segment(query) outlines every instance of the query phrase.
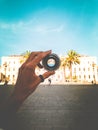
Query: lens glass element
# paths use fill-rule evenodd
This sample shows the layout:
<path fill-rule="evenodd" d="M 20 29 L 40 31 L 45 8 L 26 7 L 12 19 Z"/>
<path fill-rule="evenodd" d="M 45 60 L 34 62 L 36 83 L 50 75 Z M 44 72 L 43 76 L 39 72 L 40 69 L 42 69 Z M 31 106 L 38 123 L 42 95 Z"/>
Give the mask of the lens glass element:
<path fill-rule="evenodd" d="M 47 70 L 52 71 L 53 70 L 57 70 L 59 68 L 60 64 L 60 59 L 56 54 L 52 53 L 52 54 L 46 56 L 42 61 L 43 67 Z"/>
<path fill-rule="evenodd" d="M 55 60 L 54 59 L 50 59 L 47 61 L 47 65 L 50 67 L 54 67 L 55 65 Z"/>

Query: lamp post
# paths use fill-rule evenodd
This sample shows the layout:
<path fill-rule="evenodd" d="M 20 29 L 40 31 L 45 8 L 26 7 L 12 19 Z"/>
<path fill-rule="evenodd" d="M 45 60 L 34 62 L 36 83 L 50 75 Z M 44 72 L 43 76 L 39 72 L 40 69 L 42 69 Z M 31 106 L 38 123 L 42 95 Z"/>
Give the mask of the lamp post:
<path fill-rule="evenodd" d="M 7 62 L 6 62 L 3 64 L 4 68 L 4 73 L 5 77 L 4 78 L 4 82 L 6 82 L 6 72 L 7 66 Z"/>
<path fill-rule="evenodd" d="M 93 71 L 93 83 L 96 84 L 95 71 L 95 67 L 96 65 L 93 61 L 92 65 Z"/>

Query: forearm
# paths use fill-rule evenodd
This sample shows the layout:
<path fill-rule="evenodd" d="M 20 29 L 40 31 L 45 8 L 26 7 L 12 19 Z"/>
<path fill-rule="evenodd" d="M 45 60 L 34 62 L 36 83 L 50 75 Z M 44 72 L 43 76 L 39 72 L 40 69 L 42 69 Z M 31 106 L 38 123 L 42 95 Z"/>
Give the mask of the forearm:
<path fill-rule="evenodd" d="M 9 130 L 8 127 L 10 127 L 14 124 L 10 122 L 14 122 L 15 119 L 16 121 L 17 113 L 17 112 L 22 103 L 22 102 L 16 99 L 12 93 L 11 95 L 7 100 L 2 103 L 4 104 L 0 104 L 0 128 L 4 128 L 3 129 L 7 128 Z"/>
<path fill-rule="evenodd" d="M 14 90 L 10 96 L 9 96 L 7 100 L 6 100 L 1 104 L 0 105 L 0 127 L 4 128 L 7 127 L 11 126 L 11 121 L 12 123 L 14 119 L 15 120 L 17 116 L 17 112 L 21 106 L 24 101 L 26 97 L 21 94 L 21 92 L 16 92 L 16 91 L 15 87 Z"/>
<path fill-rule="evenodd" d="M 24 100 L 23 99 L 22 97 L 21 99 L 19 95 L 21 95 L 15 91 L 15 87 L 14 90 L 7 99 L 3 101 L 0 105 L 0 117 L 1 115 L 5 117 L 6 118 L 9 114 L 11 116 L 15 114 L 16 114 L 16 113 L 22 104 Z"/>
<path fill-rule="evenodd" d="M 14 89 L 14 90 L 10 96 L 2 105 L 0 111 L 4 113 L 6 113 L 6 115 L 10 115 L 11 114 L 12 115 L 16 113 L 19 109 L 23 103 L 27 98 L 30 94 L 31 93 L 35 90 L 35 88 L 31 90 L 33 91 L 28 92 L 30 91 L 24 90 L 24 91 L 20 89 L 19 91 L 17 88 L 17 87 L 16 85 Z M 17 86 L 19 87 L 21 88 L 21 86 Z"/>
<path fill-rule="evenodd" d="M 2 104 L 1 111 L 2 112 L 7 114 L 14 113 L 12 114 L 16 113 L 20 106 L 21 106 L 22 102 L 22 101 L 15 98 L 13 94 L 7 99 L 8 100 L 3 103 L 5 104 Z"/>

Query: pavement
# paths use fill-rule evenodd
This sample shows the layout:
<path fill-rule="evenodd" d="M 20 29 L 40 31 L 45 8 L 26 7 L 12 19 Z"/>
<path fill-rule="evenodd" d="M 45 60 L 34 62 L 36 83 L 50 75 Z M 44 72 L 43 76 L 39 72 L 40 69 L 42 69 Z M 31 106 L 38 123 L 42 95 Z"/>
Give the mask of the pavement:
<path fill-rule="evenodd" d="M 98 130 L 98 85 L 49 85 L 51 86 L 40 85 L 33 94 L 28 97 L 19 110 L 17 114 L 17 122 L 15 122 L 13 130 Z M 2 95 L 1 99 L 7 98 L 7 95 L 12 92 L 12 89 L 8 88 L 4 88 L 2 86 L 0 89 L 2 93 Z M 6 92 L 7 94 L 5 94 L 5 90 Z"/>

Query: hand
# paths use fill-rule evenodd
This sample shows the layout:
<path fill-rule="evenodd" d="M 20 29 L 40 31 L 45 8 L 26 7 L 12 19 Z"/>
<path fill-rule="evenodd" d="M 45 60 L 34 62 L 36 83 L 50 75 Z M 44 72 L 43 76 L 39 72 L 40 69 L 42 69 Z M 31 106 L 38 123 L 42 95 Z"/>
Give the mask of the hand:
<path fill-rule="evenodd" d="M 42 68 L 42 65 L 40 63 L 41 60 L 49 54 L 51 54 L 51 51 L 47 51 L 45 52 L 32 52 L 29 57 L 21 67 L 20 67 L 18 76 L 17 81 L 15 87 L 15 89 L 13 95 L 16 99 L 17 100 L 21 101 L 21 102 L 25 100 L 37 87 L 41 82 L 41 78 L 37 75 L 36 76 L 35 70 L 36 66 L 40 66 L 38 67 Z M 44 73 L 43 76 L 44 79 L 48 78 L 48 77 L 56 72 L 53 71 L 48 71 Z"/>
<path fill-rule="evenodd" d="M 21 67 L 20 67 L 18 76 L 17 81 L 15 86 L 14 91 L 8 99 L 8 100 L 1 105 L 0 116 L 0 121 L 2 122 L 0 122 L 2 127 L 7 127 L 7 129 L 10 123 L 9 123 L 11 120 L 11 124 L 13 119 L 13 118 L 23 102 L 37 87 L 40 83 L 41 82 L 41 78 L 37 75 L 36 76 L 35 70 L 36 66 L 40 66 L 38 67 L 42 68 L 42 64 L 41 66 L 40 62 L 43 58 L 49 54 L 51 54 L 51 51 L 48 51 L 44 52 L 32 52 L 29 57 Z M 50 72 L 46 72 L 42 75 L 44 79 L 48 78 L 48 77 L 56 72 L 53 71 L 48 71 Z"/>

